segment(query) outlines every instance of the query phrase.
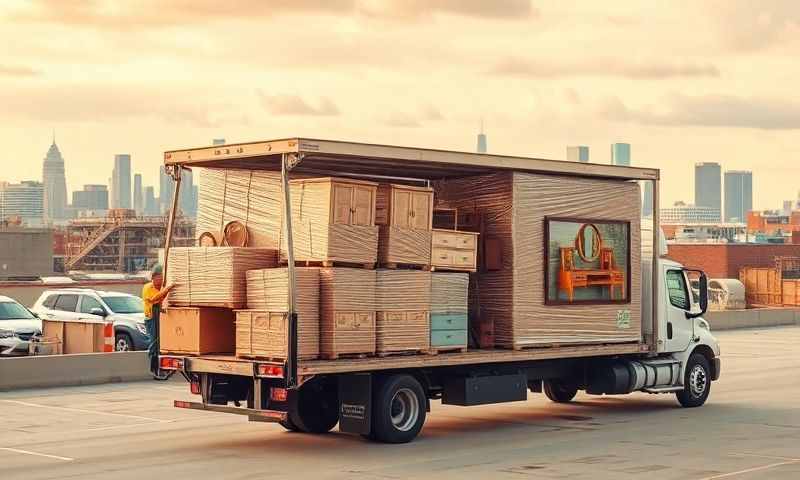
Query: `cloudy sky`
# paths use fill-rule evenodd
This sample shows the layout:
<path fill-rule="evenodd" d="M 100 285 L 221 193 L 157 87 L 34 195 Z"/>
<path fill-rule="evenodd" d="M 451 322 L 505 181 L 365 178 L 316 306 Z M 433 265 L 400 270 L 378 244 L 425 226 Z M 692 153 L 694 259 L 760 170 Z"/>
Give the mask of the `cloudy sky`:
<path fill-rule="evenodd" d="M 726 169 L 753 169 L 756 208 L 777 208 L 783 199 L 796 198 L 800 183 L 800 2 L 789 0 L 626 1 L 426 0 L 129 0 L 4 0 L 0 6 L 0 178 L 14 181 L 41 177 L 41 163 L 54 131 L 66 161 L 68 189 L 109 180 L 114 153 L 131 153 L 135 171 L 143 173 L 145 184 L 154 184 L 163 150 L 209 144 L 216 136 L 235 142 L 297 135 L 473 151 L 481 117 L 485 119 L 490 152 L 564 159 L 567 144 L 589 144 L 592 162 L 608 163 L 611 142 L 631 142 L 634 165 L 662 168 L 665 192 L 664 205 L 680 199 L 693 201 L 693 163 L 716 160 Z"/>

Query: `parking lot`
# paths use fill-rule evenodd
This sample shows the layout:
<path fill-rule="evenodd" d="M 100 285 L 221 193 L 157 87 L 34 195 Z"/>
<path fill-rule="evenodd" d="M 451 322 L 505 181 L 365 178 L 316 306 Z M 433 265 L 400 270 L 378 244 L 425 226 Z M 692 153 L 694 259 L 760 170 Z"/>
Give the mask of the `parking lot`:
<path fill-rule="evenodd" d="M 279 425 L 247 422 L 244 417 L 172 408 L 173 399 L 192 399 L 184 380 L 0 392 L 0 469 L 3 479 L 125 478 L 174 480 L 212 478 L 238 479 L 281 478 L 403 479 L 408 478 L 463 479 L 467 478 L 622 479 L 800 479 L 800 327 L 719 332 L 723 355 L 722 379 L 714 385 L 708 405 L 699 409 L 679 409 L 673 395 L 638 394 L 616 397 L 581 396 L 571 405 L 553 405 L 541 395 L 531 394 L 527 402 L 468 408 L 435 404 L 419 440 L 407 445 L 381 445 L 369 443 L 359 437 L 336 433 L 312 436 L 285 432 Z"/>

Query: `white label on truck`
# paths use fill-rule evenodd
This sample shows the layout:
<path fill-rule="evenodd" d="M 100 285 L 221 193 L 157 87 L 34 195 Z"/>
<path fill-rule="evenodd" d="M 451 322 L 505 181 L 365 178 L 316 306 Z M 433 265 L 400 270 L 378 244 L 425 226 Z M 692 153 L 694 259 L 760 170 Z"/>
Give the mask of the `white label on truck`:
<path fill-rule="evenodd" d="M 617 313 L 616 319 L 617 329 L 629 329 L 631 326 L 631 314 L 629 310 L 619 310 Z"/>

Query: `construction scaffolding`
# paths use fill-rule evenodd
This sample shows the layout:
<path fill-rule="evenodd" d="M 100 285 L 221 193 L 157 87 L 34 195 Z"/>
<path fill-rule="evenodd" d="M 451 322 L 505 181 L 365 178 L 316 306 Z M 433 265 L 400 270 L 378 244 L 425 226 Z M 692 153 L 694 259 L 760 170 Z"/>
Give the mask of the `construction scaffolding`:
<path fill-rule="evenodd" d="M 67 227 L 67 238 L 65 267 L 67 271 L 77 269 L 89 271 L 120 272 L 131 273 L 151 268 L 158 260 L 158 251 L 164 246 L 168 216 L 136 216 L 135 211 L 124 209 L 110 210 L 106 217 L 83 218 L 72 220 Z M 182 217 L 177 217 L 173 238 L 173 246 L 191 246 L 195 244 L 195 225 L 193 221 Z"/>

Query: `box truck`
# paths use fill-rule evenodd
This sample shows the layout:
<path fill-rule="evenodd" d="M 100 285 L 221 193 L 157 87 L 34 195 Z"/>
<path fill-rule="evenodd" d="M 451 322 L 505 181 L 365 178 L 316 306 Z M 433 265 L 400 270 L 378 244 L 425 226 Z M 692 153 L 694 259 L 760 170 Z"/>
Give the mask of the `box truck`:
<path fill-rule="evenodd" d="M 223 236 L 231 218 L 242 220 L 260 247 L 273 241 L 286 267 L 286 358 L 254 358 L 247 355 L 161 352 L 160 368 L 181 372 L 199 401 L 175 401 L 175 407 L 243 415 L 252 421 L 277 422 L 290 430 L 320 434 L 335 428 L 386 443 L 410 442 L 421 431 L 432 401 L 467 406 L 526 400 L 528 392 L 543 393 L 554 402 L 570 402 L 579 390 L 594 395 L 620 395 L 638 391 L 656 394 L 675 394 L 682 407 L 703 406 L 720 371 L 720 347 L 703 316 L 707 308 L 707 276 L 665 258 L 666 245 L 659 227 L 659 170 L 653 169 L 301 138 L 168 151 L 163 160 L 176 184 L 166 243 L 165 268 L 169 273 L 169 250 L 183 169 L 207 170 L 223 180 L 223 193 L 215 192 L 221 230 L 205 237 Z M 462 249 L 476 248 L 476 256 L 463 255 L 464 263 L 447 242 L 460 237 L 439 236 L 429 250 L 447 266 L 468 272 L 468 316 L 434 316 L 417 328 L 430 329 L 432 341 L 459 336 L 442 323 L 466 321 L 464 348 L 412 352 L 408 355 L 307 356 L 298 354 L 297 279 L 298 252 L 307 252 L 311 241 L 298 230 L 345 224 L 374 225 L 375 212 L 361 211 L 386 182 L 396 186 L 385 191 L 397 191 L 404 222 L 429 208 L 433 216 L 453 212 L 463 231 L 469 231 Z M 300 183 L 320 186 L 332 205 L 318 218 L 298 219 L 310 199 L 295 192 L 296 180 L 322 177 L 340 179 Z M 279 209 L 256 222 L 251 213 L 236 213 L 217 197 L 230 196 L 234 189 L 247 206 L 271 202 Z M 641 219 L 640 184 L 652 183 L 653 219 Z M 199 223 L 208 222 L 210 205 L 201 198 Z M 328 250 L 338 234 L 332 227 L 324 232 Z M 336 319 L 344 325 L 361 326 L 357 317 Z M 279 239 L 269 240 L 269 228 L 278 229 Z M 426 203 L 425 190 L 433 191 L 433 206 Z M 364 314 L 363 320 L 374 327 L 375 315 Z M 350 248 L 352 255 L 365 255 L 363 248 Z M 245 171 L 247 181 L 229 181 Z M 332 332 L 319 329 L 320 343 Z M 375 328 L 363 329 L 363 335 L 375 335 Z M 374 237 L 361 233 L 351 241 Z M 435 222 L 425 217 L 419 228 Z M 337 268 L 335 260 L 322 266 Z"/>

